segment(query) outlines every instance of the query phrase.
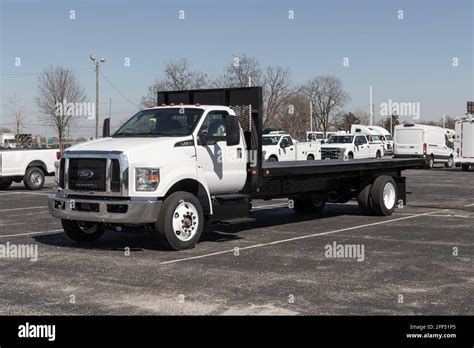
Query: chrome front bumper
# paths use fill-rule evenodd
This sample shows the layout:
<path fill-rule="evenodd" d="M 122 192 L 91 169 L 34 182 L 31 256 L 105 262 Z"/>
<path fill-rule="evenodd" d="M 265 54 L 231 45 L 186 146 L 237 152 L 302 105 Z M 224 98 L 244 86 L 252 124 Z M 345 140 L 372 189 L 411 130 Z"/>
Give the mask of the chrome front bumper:
<path fill-rule="evenodd" d="M 102 199 L 74 198 L 66 197 L 61 191 L 48 197 L 49 213 L 56 218 L 73 220 L 123 224 L 134 224 L 153 223 L 157 221 L 162 201 L 145 198 L 134 198 L 126 200 L 110 199 Z"/>

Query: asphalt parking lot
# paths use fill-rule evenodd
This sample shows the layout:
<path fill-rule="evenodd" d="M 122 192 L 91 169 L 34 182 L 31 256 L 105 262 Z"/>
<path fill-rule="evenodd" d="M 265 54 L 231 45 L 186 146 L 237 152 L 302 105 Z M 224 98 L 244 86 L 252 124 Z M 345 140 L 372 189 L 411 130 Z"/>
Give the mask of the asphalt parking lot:
<path fill-rule="evenodd" d="M 386 218 L 362 216 L 355 202 L 344 205 L 328 205 L 321 216 L 300 217 L 288 208 L 285 200 L 254 202 L 256 222 L 238 225 L 214 225 L 211 233 L 193 249 L 180 252 L 163 251 L 155 247 L 149 234 L 107 231 L 99 241 L 81 246 L 71 241 L 62 232 L 59 221 L 49 216 L 47 209 L 47 196 L 52 187 L 51 182 L 41 191 L 28 191 L 20 184 L 0 193 L 0 244 L 38 244 L 38 260 L 1 258 L 0 315 L 66 314 L 123 315 L 142 314 L 274 314 L 335 315 L 420 314 L 447 315 L 474 314 L 474 198 L 473 171 L 463 172 L 459 169 L 438 168 L 433 170 L 407 170 L 408 205 Z M 364 259 L 325 257 L 326 246 L 336 244 L 355 244 L 364 247 Z"/>

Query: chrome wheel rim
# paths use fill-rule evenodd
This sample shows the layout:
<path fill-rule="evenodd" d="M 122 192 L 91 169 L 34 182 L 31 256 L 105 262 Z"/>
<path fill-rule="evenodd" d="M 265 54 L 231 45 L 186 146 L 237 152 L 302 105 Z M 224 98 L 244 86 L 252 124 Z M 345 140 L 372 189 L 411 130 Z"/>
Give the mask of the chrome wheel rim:
<path fill-rule="evenodd" d="M 31 183 L 35 186 L 37 186 L 41 185 L 42 181 L 42 176 L 37 172 L 33 172 L 30 177 L 30 179 Z"/>
<path fill-rule="evenodd" d="M 199 223 L 199 219 L 197 210 L 195 206 L 189 202 L 181 201 L 179 205 L 176 208 L 173 213 L 173 230 L 177 238 L 182 241 L 188 241 L 193 238 L 196 234 L 198 229 Z"/>
<path fill-rule="evenodd" d="M 396 199 L 396 191 L 394 186 L 392 183 L 388 182 L 385 186 L 383 192 L 383 198 L 384 204 L 387 209 L 391 209 L 394 207 Z"/>

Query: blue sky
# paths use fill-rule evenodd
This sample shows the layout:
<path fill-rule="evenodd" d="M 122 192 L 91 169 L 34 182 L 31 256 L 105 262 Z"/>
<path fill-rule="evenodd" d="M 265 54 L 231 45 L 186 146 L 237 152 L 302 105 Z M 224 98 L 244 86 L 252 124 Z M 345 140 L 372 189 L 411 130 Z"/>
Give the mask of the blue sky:
<path fill-rule="evenodd" d="M 107 59 L 101 69 L 114 85 L 134 103 L 138 103 L 150 84 L 161 75 L 165 62 L 187 57 L 196 68 L 215 78 L 234 57 L 244 53 L 258 59 L 263 66 L 276 65 L 291 68 L 293 84 L 302 83 L 314 76 L 329 74 L 339 76 L 352 99 L 345 109 L 368 109 L 368 86 L 373 83 L 375 107 L 388 100 L 421 103 L 421 118 L 428 120 L 438 120 L 443 112 L 455 116 L 465 114 L 465 101 L 474 99 L 473 75 L 474 17 L 472 0 L 322 0 L 251 1 L 247 0 L 139 1 L 66 1 L 0 0 L 1 22 L 1 91 L 0 126 L 11 122 L 6 109 L 8 97 L 15 93 L 28 103 L 28 131 L 45 134 L 38 118 L 39 113 L 34 103 L 38 72 L 51 65 L 60 65 L 74 69 L 91 102 L 95 101 L 95 77 L 88 54 L 92 52 Z M 101 115 L 108 114 L 109 101 L 111 97 L 113 123 L 133 114 L 138 109 L 101 78 Z M 83 119 L 76 130 L 78 135 L 94 135 L 94 121 Z M 185 20 L 178 19 L 179 10 L 185 10 Z M 21 57 L 21 67 L 15 67 L 15 57 Z M 124 67 L 125 57 L 130 57 L 131 67 Z M 343 67 L 343 57 L 349 57 L 349 67 Z M 397 19 L 399 9 L 404 11 L 404 20 Z M 69 18 L 70 9 L 77 13 L 74 21 Z M 458 58 L 459 66 L 452 67 L 453 56 Z M 287 18 L 290 10 L 294 10 L 294 19 Z"/>

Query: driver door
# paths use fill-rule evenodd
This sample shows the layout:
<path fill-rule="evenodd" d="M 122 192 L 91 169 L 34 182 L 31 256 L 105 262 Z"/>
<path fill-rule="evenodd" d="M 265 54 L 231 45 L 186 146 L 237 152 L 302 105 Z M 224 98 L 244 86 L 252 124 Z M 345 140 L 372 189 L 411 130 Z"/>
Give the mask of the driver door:
<path fill-rule="evenodd" d="M 287 136 L 283 136 L 280 141 L 280 150 L 279 148 L 281 162 L 282 161 L 288 161 L 295 160 L 296 157 L 295 152 L 295 147 L 291 138 Z"/>
<path fill-rule="evenodd" d="M 235 116 L 230 116 L 227 111 L 210 111 L 207 115 L 198 132 L 198 138 L 196 150 L 198 170 L 198 175 L 206 182 L 211 193 L 233 192 L 238 191 L 242 188 L 245 183 L 246 177 L 246 159 L 244 155 L 243 137 L 240 136 L 239 144 L 228 146 L 226 140 L 226 117 L 237 117 Z M 200 144 L 199 138 L 201 134 L 205 134 L 207 139 L 207 144 Z M 236 128 L 240 133 L 240 127 Z"/>

